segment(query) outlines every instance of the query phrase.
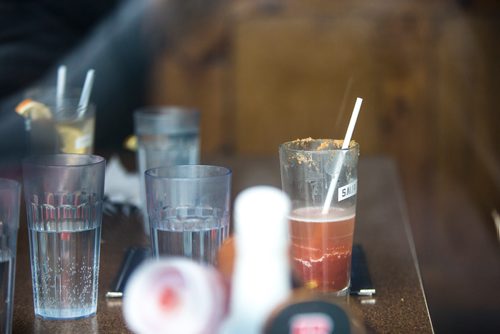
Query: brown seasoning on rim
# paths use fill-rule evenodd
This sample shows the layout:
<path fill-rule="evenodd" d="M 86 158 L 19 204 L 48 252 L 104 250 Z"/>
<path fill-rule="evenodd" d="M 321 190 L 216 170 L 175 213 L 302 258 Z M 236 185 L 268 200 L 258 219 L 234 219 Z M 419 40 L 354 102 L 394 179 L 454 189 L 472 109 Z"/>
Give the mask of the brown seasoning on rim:
<path fill-rule="evenodd" d="M 343 140 L 341 139 L 314 139 L 309 137 L 307 138 L 294 140 L 291 142 L 296 151 L 295 154 L 292 155 L 290 160 L 294 160 L 297 164 L 313 164 L 313 160 L 310 151 L 322 151 L 333 150 L 342 148 Z M 311 144 L 316 141 L 318 141 L 321 143 L 316 147 L 312 147 Z M 357 143 L 352 139 L 349 144 L 349 147 L 352 147 Z"/>

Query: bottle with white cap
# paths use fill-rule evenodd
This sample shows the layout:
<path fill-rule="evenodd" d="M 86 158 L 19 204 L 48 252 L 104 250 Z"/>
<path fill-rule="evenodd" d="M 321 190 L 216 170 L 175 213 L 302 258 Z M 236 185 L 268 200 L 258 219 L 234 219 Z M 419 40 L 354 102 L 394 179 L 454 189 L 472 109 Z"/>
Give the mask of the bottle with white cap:
<path fill-rule="evenodd" d="M 267 186 L 259 186 L 247 189 L 238 196 L 235 202 L 235 263 L 232 277 L 229 310 L 229 316 L 223 324 L 221 333 L 228 334 L 255 334 L 262 333 L 266 321 L 273 310 L 290 296 L 291 290 L 289 255 L 288 217 L 290 209 L 290 202 L 288 197 L 279 189 Z"/>

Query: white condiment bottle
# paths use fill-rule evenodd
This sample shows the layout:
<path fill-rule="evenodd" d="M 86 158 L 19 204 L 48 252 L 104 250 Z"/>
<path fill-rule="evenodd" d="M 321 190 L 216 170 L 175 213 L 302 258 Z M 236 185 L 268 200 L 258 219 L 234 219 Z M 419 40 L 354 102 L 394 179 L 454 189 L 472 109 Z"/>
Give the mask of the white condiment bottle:
<path fill-rule="evenodd" d="M 288 217 L 291 205 L 288 196 L 279 189 L 267 186 L 260 186 L 247 189 L 238 196 L 235 202 L 235 264 L 231 287 L 229 311 L 229 315 L 222 327 L 221 333 L 228 334 L 257 334 L 262 332 L 265 323 L 272 311 L 289 297 L 291 290 L 289 252 Z"/>

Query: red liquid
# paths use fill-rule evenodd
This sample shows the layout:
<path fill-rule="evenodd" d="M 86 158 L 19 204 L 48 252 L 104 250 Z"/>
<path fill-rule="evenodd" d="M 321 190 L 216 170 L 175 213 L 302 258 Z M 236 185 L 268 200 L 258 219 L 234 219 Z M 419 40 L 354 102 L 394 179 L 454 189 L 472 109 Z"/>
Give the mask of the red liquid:
<path fill-rule="evenodd" d="M 321 214 L 321 208 L 301 208 L 293 211 L 290 220 L 290 224 L 292 263 L 295 273 L 307 288 L 328 292 L 335 292 L 340 291 L 348 287 L 350 278 L 351 260 L 355 215 L 332 210 L 326 215 Z"/>

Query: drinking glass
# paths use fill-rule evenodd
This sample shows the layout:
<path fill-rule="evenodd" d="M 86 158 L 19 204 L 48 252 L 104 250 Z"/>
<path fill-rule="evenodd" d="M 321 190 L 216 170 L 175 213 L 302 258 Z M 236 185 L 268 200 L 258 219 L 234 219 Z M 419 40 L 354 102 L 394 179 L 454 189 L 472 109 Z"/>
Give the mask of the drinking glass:
<path fill-rule="evenodd" d="M 23 162 L 23 179 L 29 234 L 30 252 L 35 315 L 46 319 L 71 319 L 87 317 L 96 313 L 97 306 L 100 246 L 105 165 L 104 158 L 93 155 L 59 154 L 28 157 Z"/>
<path fill-rule="evenodd" d="M 342 141 L 329 139 L 304 139 L 284 143 L 279 147 L 282 188 L 292 199 L 292 210 L 290 218 L 290 227 L 292 262 L 294 271 L 306 288 L 337 295 L 346 295 L 349 289 L 351 269 L 351 258 L 356 209 L 357 179 L 357 165 L 360 146 L 352 140 L 347 150 L 341 149 Z M 329 189 L 333 191 L 331 202 L 327 201 Z"/>
<path fill-rule="evenodd" d="M 90 154 L 93 152 L 95 125 L 95 106 L 91 103 L 85 107 L 79 106 L 80 90 L 68 88 L 64 97 L 58 101 L 56 98 L 56 92 L 55 88 L 41 88 L 31 90 L 26 93 L 26 97 L 43 104 L 43 106 L 38 105 L 29 109 L 26 115 L 25 122 L 25 126 L 28 136 L 28 144 L 30 155 L 41 154 L 55 154 L 59 153 L 80 154 Z"/>
<path fill-rule="evenodd" d="M 225 167 L 200 165 L 181 165 L 175 166 L 154 168 L 146 171 L 147 211 L 148 209 L 152 250 L 154 257 L 167 256 L 184 256 L 202 263 L 215 264 L 219 247 L 227 237 L 229 232 L 231 171 Z"/>

